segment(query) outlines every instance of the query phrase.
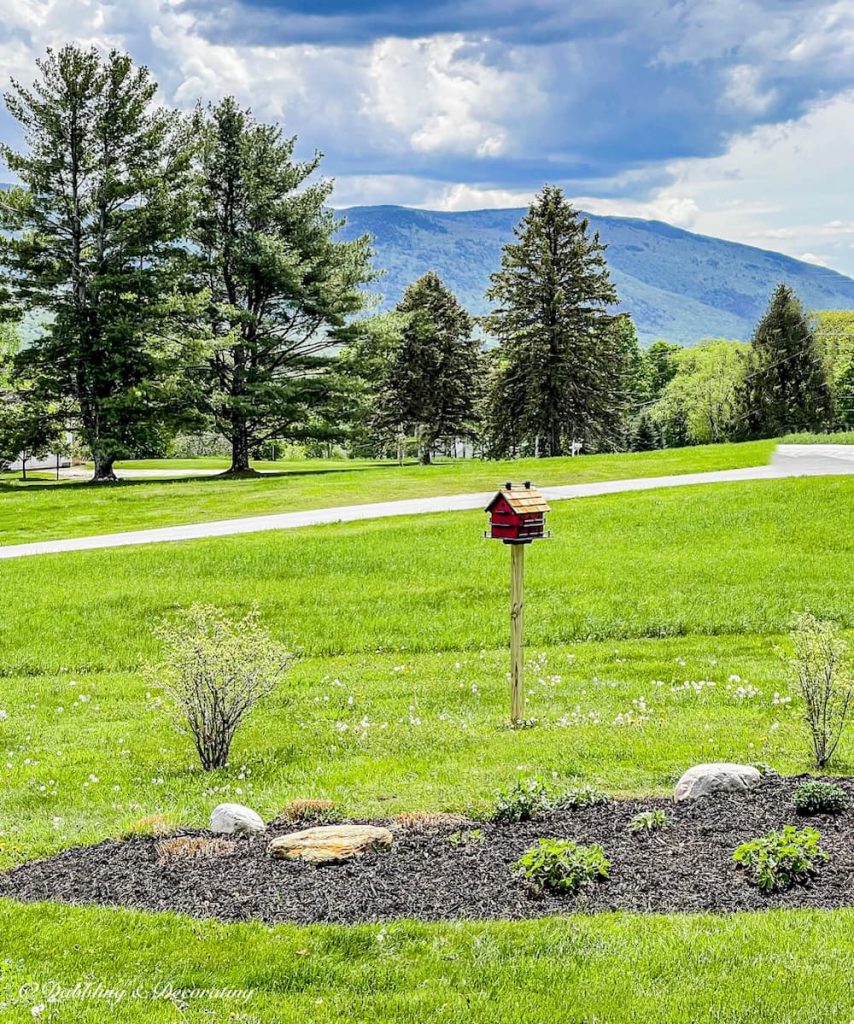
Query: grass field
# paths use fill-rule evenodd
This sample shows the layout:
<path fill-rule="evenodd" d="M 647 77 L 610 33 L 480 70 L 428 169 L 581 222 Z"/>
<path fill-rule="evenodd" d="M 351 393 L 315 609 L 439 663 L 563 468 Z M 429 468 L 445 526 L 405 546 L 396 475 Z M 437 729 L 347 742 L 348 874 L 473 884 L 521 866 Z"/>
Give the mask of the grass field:
<path fill-rule="evenodd" d="M 261 468 L 275 467 L 276 475 L 245 479 L 179 478 L 168 480 L 131 480 L 105 487 L 93 487 L 86 483 L 34 480 L 26 484 L 8 475 L 0 479 L 0 544 L 78 536 L 357 503 L 489 490 L 508 479 L 533 479 L 541 485 L 677 474 L 767 464 L 775 443 L 762 441 L 736 445 L 715 445 L 627 455 L 611 455 L 511 462 L 451 461 L 427 467 L 386 463 L 308 460 L 292 463 L 259 464 Z M 207 462 L 196 460 L 186 463 L 171 461 L 168 468 L 199 468 Z M 153 463 L 126 464 L 149 469 Z M 224 462 L 214 460 L 213 468 L 224 468 Z"/>
<path fill-rule="evenodd" d="M 406 809 L 489 810 L 497 787 L 534 772 L 597 783 L 616 793 L 665 792 L 687 764 L 713 758 L 764 761 L 787 773 L 809 769 L 808 742 L 777 651 L 792 613 L 806 608 L 854 627 L 854 479 L 836 477 L 700 487 L 558 503 L 549 521 L 556 538 L 527 552 L 528 713 L 540 723 L 530 730 L 506 731 L 507 549 L 479 538 L 484 516 L 475 512 L 0 563 L 4 599 L 0 627 L 0 866 L 135 829 L 151 813 L 198 826 L 221 799 L 240 799 L 270 817 L 293 797 L 331 796 L 346 815 L 385 815 Z M 46 1004 L 41 1019 L 85 1022 L 106 1020 L 103 1001 L 77 1002 L 67 994 L 54 1005 L 26 984 L 93 982 L 133 991 L 108 1012 L 115 1021 L 575 1021 L 818 1021 L 854 1019 L 852 912 L 774 913 L 726 917 L 581 917 L 513 924 L 378 925 L 352 929 L 227 926 L 120 910 L 18 906 L 0 901 L 0 1005 L 9 1021 L 33 1020 L 32 1007 Z M 188 740 L 172 729 L 157 686 L 140 668 L 157 654 L 150 625 L 195 600 L 211 601 L 239 613 L 257 599 L 264 622 L 303 655 L 284 683 L 238 738 L 229 769 L 206 775 L 196 769 Z M 156 981 L 179 988 L 237 988 L 249 996 L 152 999 Z M 836 771 L 854 772 L 852 737 L 841 747 Z"/>

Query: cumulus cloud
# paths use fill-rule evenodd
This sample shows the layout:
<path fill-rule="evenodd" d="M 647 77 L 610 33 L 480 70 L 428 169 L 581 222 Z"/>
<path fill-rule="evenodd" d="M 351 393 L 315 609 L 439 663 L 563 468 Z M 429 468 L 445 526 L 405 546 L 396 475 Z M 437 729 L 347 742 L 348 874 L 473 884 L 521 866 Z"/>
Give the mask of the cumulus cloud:
<path fill-rule="evenodd" d="M 848 0 L 656 0 L 599 0 L 595 5 L 565 0 L 425 0 L 417 5 L 395 0 L 139 0 L 129 4 L 76 0 L 17 0 L 0 11 L 0 78 L 31 78 L 33 57 L 67 40 L 126 48 L 159 78 L 163 101 L 187 109 L 199 99 L 231 94 L 300 137 L 301 151 L 323 150 L 325 171 L 338 179 L 338 203 L 395 202 L 446 209 L 524 204 L 545 180 L 558 181 L 592 211 L 662 219 L 693 229 L 815 254 L 851 269 L 850 130 L 854 81 L 854 8 Z M 0 137 L 16 139 L 16 128 L 0 113 Z"/>

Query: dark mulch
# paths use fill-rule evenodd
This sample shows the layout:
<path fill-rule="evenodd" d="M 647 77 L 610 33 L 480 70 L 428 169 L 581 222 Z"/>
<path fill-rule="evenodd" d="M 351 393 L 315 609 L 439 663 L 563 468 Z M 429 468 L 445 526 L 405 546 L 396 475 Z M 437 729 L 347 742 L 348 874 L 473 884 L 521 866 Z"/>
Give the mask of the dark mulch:
<path fill-rule="evenodd" d="M 318 867 L 270 859 L 265 851 L 269 838 L 295 829 L 275 824 L 263 837 L 237 840 L 237 851 L 225 858 L 158 864 L 155 839 L 140 837 L 71 850 L 45 861 L 27 864 L 0 875 L 0 895 L 24 901 L 53 900 L 173 911 L 230 921 L 351 923 L 395 919 L 527 918 L 557 913 L 623 910 L 647 912 L 733 911 L 788 907 L 833 908 L 854 905 L 854 780 L 836 780 L 849 792 L 849 806 L 840 816 L 799 819 L 790 800 L 798 779 L 769 778 L 749 794 L 711 798 L 677 806 L 666 800 L 619 801 L 518 824 L 471 823 L 487 835 L 484 844 L 456 847 L 446 840 L 455 827 L 397 831 L 392 851 L 341 865 Z M 761 894 L 732 862 L 732 852 L 741 842 L 788 823 L 815 825 L 831 858 L 811 885 L 772 895 Z M 611 880 L 587 886 L 574 896 L 532 897 L 510 871 L 512 863 L 541 836 L 601 843 L 612 863 Z M 627 825 L 636 812 L 663 807 L 672 821 L 667 829 L 647 837 L 631 834 Z"/>

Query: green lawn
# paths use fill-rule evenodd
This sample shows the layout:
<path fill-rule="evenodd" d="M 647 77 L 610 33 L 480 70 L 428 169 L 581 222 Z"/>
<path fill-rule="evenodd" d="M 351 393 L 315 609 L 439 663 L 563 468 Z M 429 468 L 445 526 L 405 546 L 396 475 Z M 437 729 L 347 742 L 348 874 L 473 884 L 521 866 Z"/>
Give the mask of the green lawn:
<path fill-rule="evenodd" d="M 0 478 L 0 544 L 78 536 L 357 503 L 489 490 L 508 479 L 521 480 L 530 478 L 540 485 L 589 482 L 612 479 L 677 474 L 767 464 L 775 443 L 762 441 L 736 445 L 717 445 L 644 453 L 508 462 L 456 460 L 425 467 L 409 464 L 308 460 L 292 463 L 260 464 L 275 468 L 277 474 L 248 479 L 176 478 L 169 480 L 134 480 L 115 485 L 94 487 L 86 483 L 54 482 L 44 478 L 24 484 L 9 475 Z M 173 461 L 170 468 L 198 468 L 199 459 L 187 464 Z M 128 464 L 151 468 L 152 463 Z"/>
<path fill-rule="evenodd" d="M 0 998 L 4 1024 L 33 1024 L 33 1007 L 44 1006 L 41 1021 L 86 1024 L 239 1022 L 243 1024 L 358 1022 L 410 1024 L 436 1020 L 465 1024 L 595 1024 L 696 1024 L 699 1020 L 724 1024 L 823 1024 L 849 1021 L 854 1013 L 854 912 L 782 912 L 727 916 L 643 917 L 620 914 L 507 924 L 426 925 L 404 922 L 378 927 L 265 927 L 258 925 L 224 925 L 125 911 L 0 905 Z M 74 999 L 73 987 L 88 983 L 102 998 Z M 181 998 L 181 990 L 222 990 Z"/>
<path fill-rule="evenodd" d="M 0 563 L 4 600 L 0 628 L 0 866 L 136 829 L 152 813 L 197 826 L 222 799 L 243 800 L 269 817 L 294 797 L 331 796 L 347 815 L 387 815 L 406 809 L 489 810 L 497 787 L 534 772 L 596 783 L 616 793 L 666 792 L 686 765 L 713 758 L 765 761 L 788 773 L 809 769 L 807 737 L 776 649 L 792 614 L 806 607 L 854 627 L 854 479 L 834 477 L 698 487 L 559 503 L 549 520 L 556 539 L 530 548 L 527 557 L 528 711 L 540 724 L 516 733 L 505 728 L 508 549 L 481 539 L 482 513 L 463 513 Z M 32 1020 L 39 993 L 18 994 L 24 982 L 96 982 L 134 989 L 108 1016 L 116 1021 L 421 1021 L 798 1021 L 854 1020 L 852 912 L 772 913 L 719 918 L 610 916 L 515 923 L 296 928 L 217 924 L 118 910 L 17 906 L 0 904 L 0 1020 Z M 264 620 L 304 656 L 238 739 L 229 769 L 205 775 L 196 768 L 188 740 L 171 727 L 158 687 L 140 669 L 156 652 L 149 635 L 153 620 L 195 600 L 213 601 L 238 613 L 257 599 Z M 178 988 L 228 987 L 252 990 L 247 1000 L 192 997 L 183 1008 L 148 996 L 157 978 Z M 103 1003 L 66 1000 L 45 1007 L 42 1020 L 106 1020 Z M 854 736 L 840 748 L 836 771 L 854 772 Z"/>

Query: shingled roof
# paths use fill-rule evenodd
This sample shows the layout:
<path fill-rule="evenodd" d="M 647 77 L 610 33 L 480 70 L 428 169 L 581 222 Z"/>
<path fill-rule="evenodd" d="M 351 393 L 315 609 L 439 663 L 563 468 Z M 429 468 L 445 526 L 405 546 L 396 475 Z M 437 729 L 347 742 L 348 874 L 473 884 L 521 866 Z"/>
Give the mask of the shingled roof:
<path fill-rule="evenodd" d="M 543 513 L 551 511 L 550 507 L 540 492 L 535 488 L 531 486 L 530 481 L 523 484 L 506 483 L 490 502 L 485 511 L 490 512 L 497 501 L 502 498 L 507 501 L 513 511 L 519 514 L 536 512 Z"/>

